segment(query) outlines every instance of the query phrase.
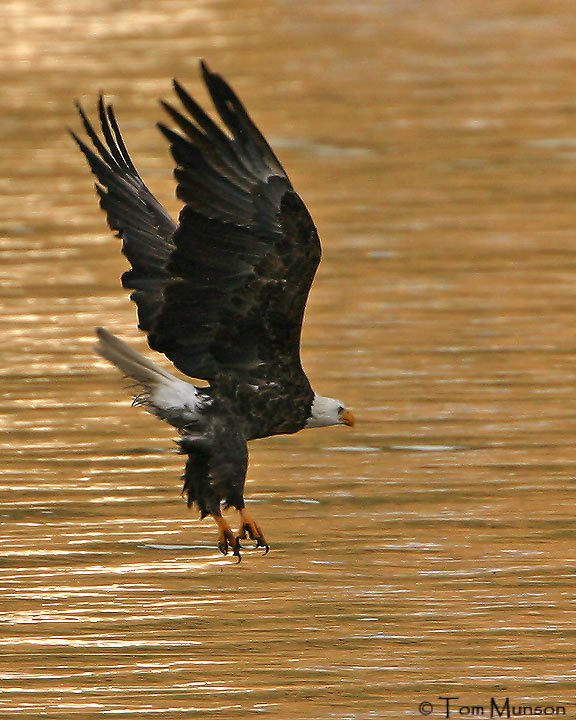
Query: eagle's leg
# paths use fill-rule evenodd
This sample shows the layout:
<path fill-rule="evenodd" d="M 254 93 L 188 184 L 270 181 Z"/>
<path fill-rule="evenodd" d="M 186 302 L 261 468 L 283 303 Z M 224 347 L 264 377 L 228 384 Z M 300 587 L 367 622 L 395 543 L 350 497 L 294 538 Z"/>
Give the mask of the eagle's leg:
<path fill-rule="evenodd" d="M 244 539 L 248 537 L 252 540 L 256 540 L 256 548 L 261 547 L 265 548 L 264 554 L 267 554 L 270 548 L 266 541 L 260 528 L 245 508 L 239 510 L 241 518 L 241 524 L 239 532 L 237 536 L 237 540 Z"/>
<path fill-rule="evenodd" d="M 233 555 L 238 557 L 238 562 L 240 562 L 241 558 L 240 552 L 241 548 L 239 537 L 236 537 L 230 526 L 220 513 L 210 513 L 214 519 L 219 529 L 218 540 L 218 548 L 225 556 L 231 548 L 233 551 Z"/>

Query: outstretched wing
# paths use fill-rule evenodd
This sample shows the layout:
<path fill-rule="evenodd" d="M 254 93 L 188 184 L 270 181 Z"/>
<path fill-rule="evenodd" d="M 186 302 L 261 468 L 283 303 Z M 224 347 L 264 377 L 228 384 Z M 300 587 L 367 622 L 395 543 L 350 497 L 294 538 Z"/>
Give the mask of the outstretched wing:
<path fill-rule="evenodd" d="M 173 85 L 186 113 L 162 103 L 181 133 L 160 125 L 176 161 L 177 194 L 185 203 L 177 226 L 142 181 L 126 149 L 111 106 L 99 101 L 100 137 L 80 107 L 78 108 L 93 149 L 72 133 L 97 179 L 97 190 L 110 227 L 123 239 L 123 251 L 133 267 L 121 277 L 124 286 L 133 290 L 131 297 L 138 305 L 139 327 L 148 333 L 150 347 L 166 354 L 184 374 L 210 381 L 221 375 L 256 384 L 283 378 L 285 385 L 299 386 L 301 397 L 311 398 L 311 390 L 300 364 L 300 338 L 303 315 L 310 287 L 320 259 L 320 242 L 310 214 L 288 180 L 284 169 L 228 84 L 202 64 L 203 77 L 226 131 L 219 127 L 176 81 Z"/>
<path fill-rule="evenodd" d="M 149 334 L 149 346 L 166 354 L 180 370 L 192 377 L 210 380 L 223 373 L 255 384 L 287 377 L 309 393 L 309 386 L 300 364 L 300 339 L 302 320 L 309 290 L 320 258 L 320 242 L 310 214 L 293 188 L 277 158 L 228 84 L 202 64 L 204 81 L 229 135 L 212 120 L 176 81 L 174 85 L 186 115 L 167 104 L 163 105 L 182 133 L 158 126 L 169 141 L 176 162 L 177 195 L 185 202 L 173 240 L 175 247 L 166 266 L 170 275 L 159 314 Z"/>
<path fill-rule="evenodd" d="M 93 144 L 93 150 L 74 133 L 72 135 L 87 159 L 91 169 L 97 179 L 96 189 L 100 197 L 100 206 L 106 213 L 109 226 L 123 241 L 122 250 L 133 268 L 122 275 L 123 286 L 133 290 L 131 297 L 137 304 L 140 329 L 151 332 L 163 303 L 163 290 L 170 277 L 165 265 L 174 249 L 172 238 L 177 226 L 143 182 L 128 153 L 120 132 L 111 106 L 106 106 L 101 96 L 98 105 L 101 130 L 104 141 L 99 137 L 80 105 L 77 106 L 86 131 Z"/>

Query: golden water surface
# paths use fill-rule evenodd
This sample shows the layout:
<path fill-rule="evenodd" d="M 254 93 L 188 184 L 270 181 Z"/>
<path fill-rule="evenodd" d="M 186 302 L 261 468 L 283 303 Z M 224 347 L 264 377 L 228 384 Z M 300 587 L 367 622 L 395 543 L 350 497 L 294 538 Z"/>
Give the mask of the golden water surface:
<path fill-rule="evenodd" d="M 435 718 L 497 703 L 562 707 L 575 718 L 576 422 L 576 17 L 573 0 L 477 2 L 473 0 L 105 0 L 4 0 L 1 5 L 0 84 L 0 375 L 1 652 L 0 714 L 1 718 L 222 718 L 262 716 L 276 719 L 314 720 L 419 717 L 419 704 Z M 179 496 L 183 459 L 175 453 L 172 430 L 131 405 L 118 374 L 93 355 L 93 327 L 101 324 L 145 350 L 135 328 L 135 311 L 119 284 L 125 261 L 97 206 L 87 167 L 65 131 L 79 126 L 72 103 L 78 97 L 92 110 L 100 89 L 112 96 L 130 150 L 147 183 L 176 215 L 167 145 L 154 127 L 175 75 L 205 102 L 196 64 L 200 56 L 229 78 L 276 149 L 319 226 L 325 253 L 306 315 L 303 355 L 316 391 L 343 399 L 355 412 L 358 426 L 313 431 L 253 443 L 247 497 L 273 548 L 267 556 L 248 551 L 239 566 L 217 552 L 212 524 L 198 521 Z"/>

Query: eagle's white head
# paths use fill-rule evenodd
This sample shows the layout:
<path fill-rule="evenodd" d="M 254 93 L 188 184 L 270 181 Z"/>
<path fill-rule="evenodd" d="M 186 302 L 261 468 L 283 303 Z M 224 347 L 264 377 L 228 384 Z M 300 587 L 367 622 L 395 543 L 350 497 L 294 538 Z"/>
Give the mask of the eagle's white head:
<path fill-rule="evenodd" d="M 311 414 L 306 423 L 305 428 L 323 427 L 340 424 L 344 424 L 350 426 L 354 426 L 354 416 L 340 401 L 335 399 L 319 396 L 315 394 L 311 410 Z"/>

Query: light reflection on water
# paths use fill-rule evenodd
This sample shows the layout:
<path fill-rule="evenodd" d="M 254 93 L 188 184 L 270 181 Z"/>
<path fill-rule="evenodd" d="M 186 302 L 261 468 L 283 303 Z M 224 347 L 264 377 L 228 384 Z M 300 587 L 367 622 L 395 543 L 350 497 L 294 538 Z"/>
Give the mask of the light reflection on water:
<path fill-rule="evenodd" d="M 396 717 L 417 714 L 418 702 L 447 693 L 478 704 L 499 693 L 515 699 L 566 703 L 574 687 L 574 512 L 574 309 L 576 305 L 573 192 L 576 176 L 573 142 L 571 2 L 531 9 L 510 0 L 485 8 L 450 0 L 367 2 L 356 7 L 325 0 L 312 4 L 166 0 L 162 5 L 140 0 L 127 9 L 115 2 L 9 0 L 3 10 L 9 31 L 0 52 L 6 112 L 0 116 L 0 252 L 3 398 L 0 404 L 0 513 L 3 524 L 0 715 L 25 717 L 222 716 L 239 711 L 293 719 Z M 316 388 L 355 407 L 358 426 L 269 439 L 253 445 L 247 496 L 273 547 L 269 555 L 247 550 L 240 566 L 217 553 L 213 528 L 194 519 L 179 496 L 182 459 L 173 452 L 171 431 L 130 406 L 117 377 L 93 356 L 93 327 L 103 324 L 143 349 L 134 326 L 134 312 L 118 282 L 125 265 L 97 207 L 87 172 L 64 130 L 75 122 L 72 100 L 111 92 L 136 163 L 166 206 L 177 213 L 167 151 L 154 129 L 157 96 L 167 96 L 172 75 L 198 90 L 198 56 L 229 76 L 278 150 L 320 227 L 325 253 L 306 319 L 304 362 Z"/>

